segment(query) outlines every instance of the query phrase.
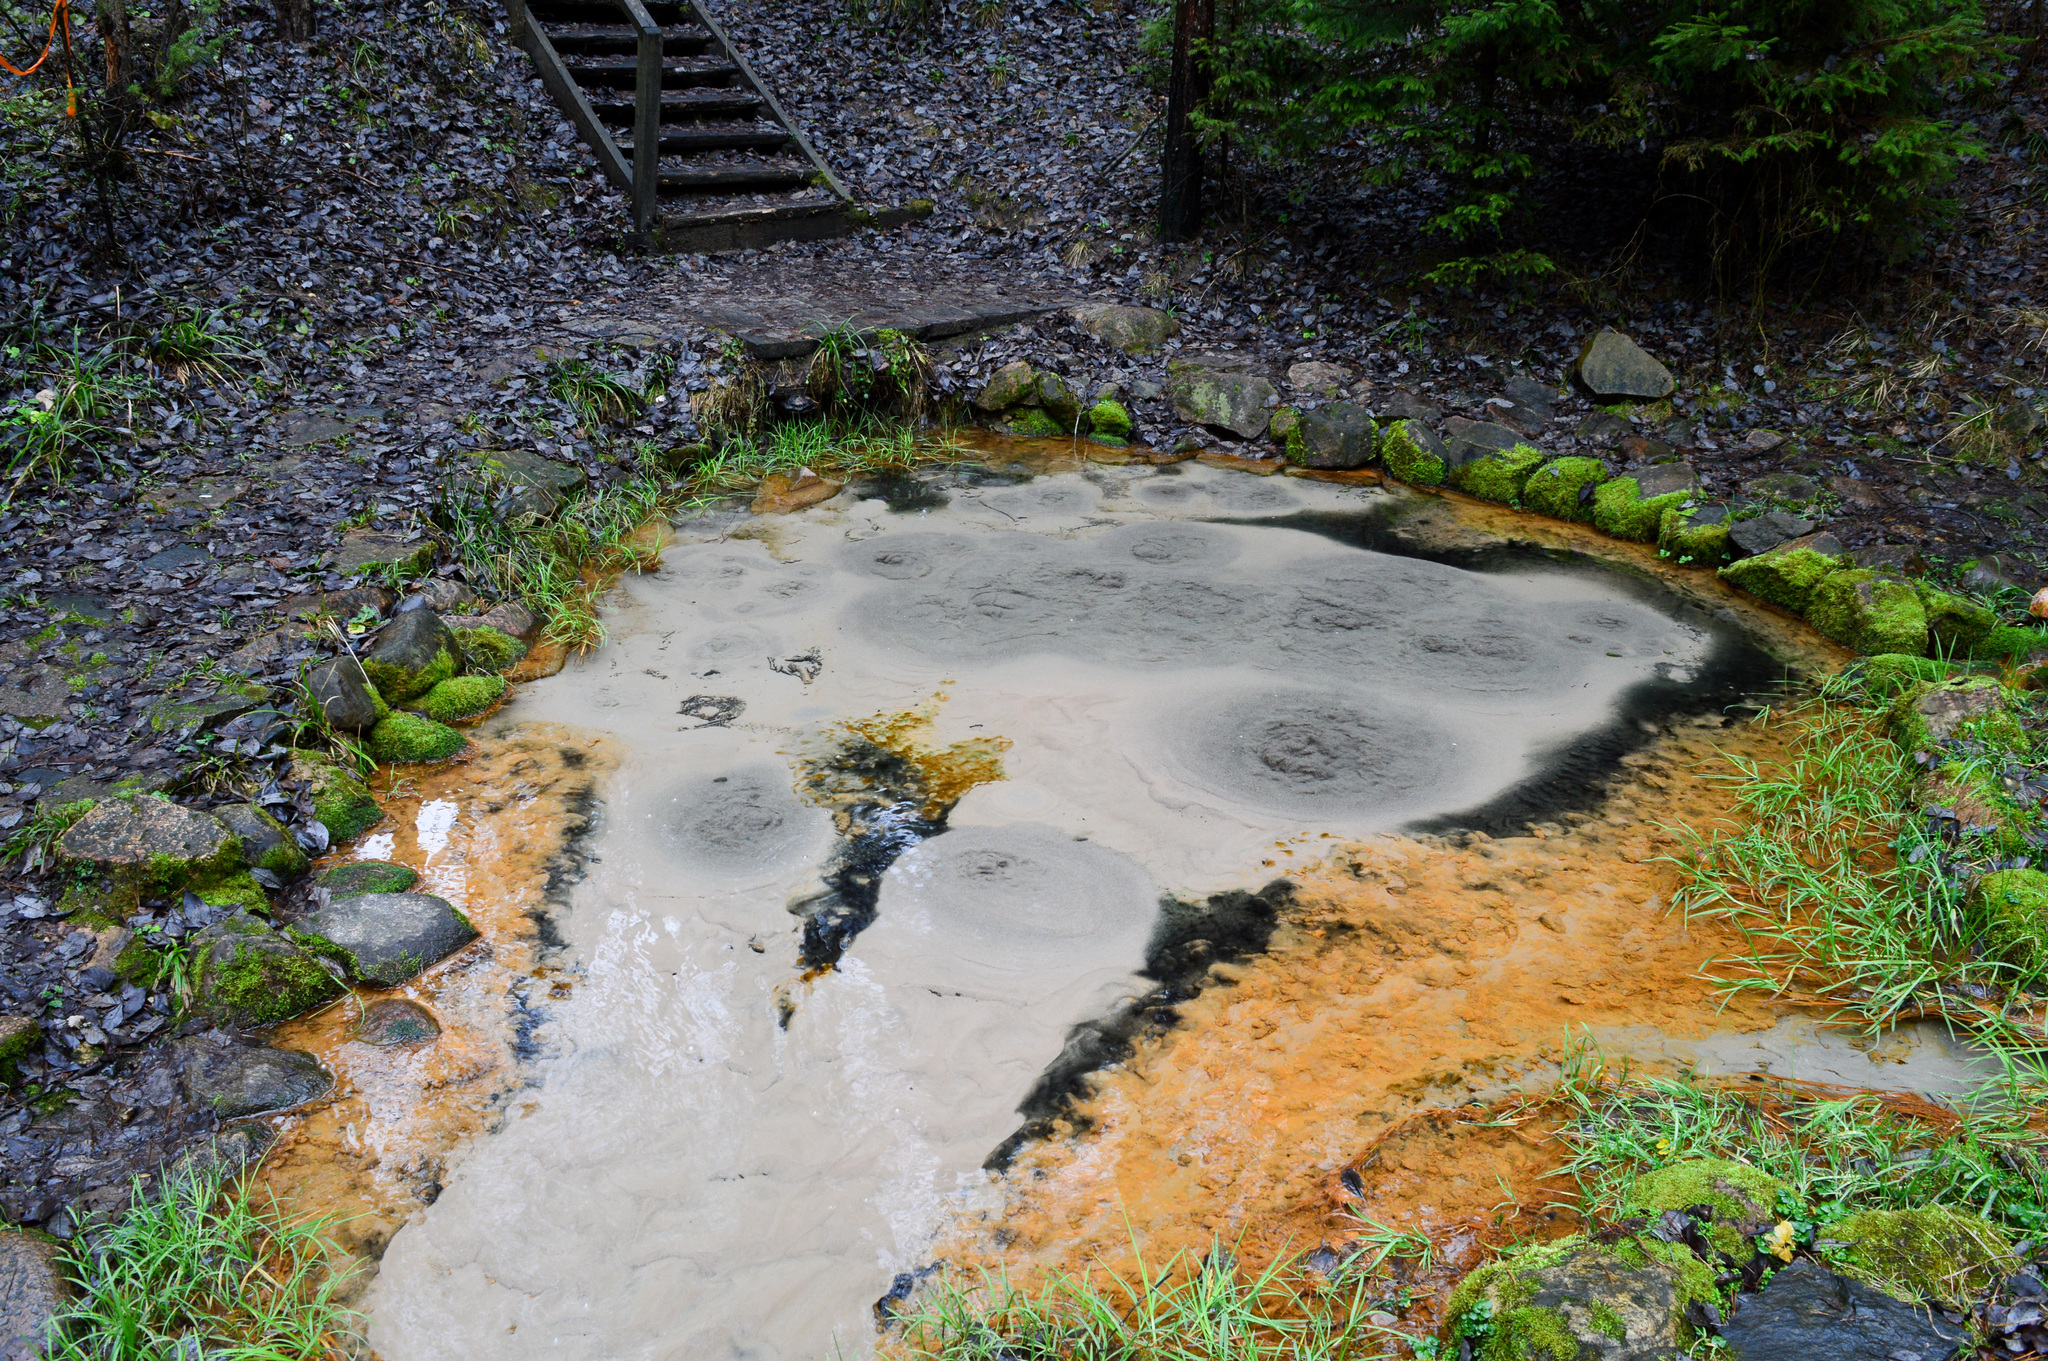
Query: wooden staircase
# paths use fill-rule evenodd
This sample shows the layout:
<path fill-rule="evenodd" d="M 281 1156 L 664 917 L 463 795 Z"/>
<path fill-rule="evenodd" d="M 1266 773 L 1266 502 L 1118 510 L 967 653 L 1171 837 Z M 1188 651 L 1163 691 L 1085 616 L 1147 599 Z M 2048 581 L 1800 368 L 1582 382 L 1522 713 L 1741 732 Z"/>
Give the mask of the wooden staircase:
<path fill-rule="evenodd" d="M 847 191 L 697 0 L 508 0 L 514 36 L 533 58 L 546 87 L 596 154 L 605 175 L 631 196 L 636 233 L 644 244 L 674 250 L 722 250 L 839 235 L 884 216 L 906 221 L 906 214 L 865 214 L 853 208 Z"/>

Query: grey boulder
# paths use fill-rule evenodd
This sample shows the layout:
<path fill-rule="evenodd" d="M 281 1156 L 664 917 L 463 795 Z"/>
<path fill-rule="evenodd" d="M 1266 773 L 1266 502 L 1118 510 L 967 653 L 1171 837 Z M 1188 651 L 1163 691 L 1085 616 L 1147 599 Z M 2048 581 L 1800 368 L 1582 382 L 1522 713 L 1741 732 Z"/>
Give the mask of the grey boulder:
<path fill-rule="evenodd" d="M 305 678 L 307 702 L 314 715 L 334 730 L 357 733 L 373 725 L 378 716 L 368 680 L 361 667 L 351 656 L 331 660 L 311 670 Z"/>
<path fill-rule="evenodd" d="M 1255 438 L 1265 431 L 1278 400 L 1277 388 L 1266 377 L 1191 366 L 1175 366 L 1166 385 L 1166 394 L 1176 414 L 1184 420 L 1224 430 L 1244 439 Z"/>
<path fill-rule="evenodd" d="M 1729 541 L 1736 558 L 1759 555 L 1788 541 L 1812 533 L 1816 527 L 1815 523 L 1782 511 L 1770 511 L 1752 518 L 1735 522 L 1730 526 Z"/>
<path fill-rule="evenodd" d="M 443 898 L 420 893 L 374 893 L 335 898 L 328 906 L 297 921 L 292 933 L 311 942 L 314 949 L 339 954 L 353 975 L 362 980 L 392 987 L 419 974 L 425 967 L 449 955 L 479 935 L 464 916 Z"/>
<path fill-rule="evenodd" d="M 1129 354 L 1138 354 L 1155 349 L 1180 331 L 1180 321 L 1171 314 L 1151 308 L 1120 305 L 1101 305 L 1078 309 L 1075 314 L 1077 323 L 1083 331 Z"/>
<path fill-rule="evenodd" d="M 1969 1333 L 1926 1307 L 1905 1303 L 1866 1285 L 1834 1274 L 1803 1257 L 1776 1273 L 1762 1293 L 1744 1298 L 1720 1330 L 1724 1342 L 1737 1361 L 1946 1361 L 1966 1343 Z"/>
<path fill-rule="evenodd" d="M 0 1355 L 9 1359 L 41 1357 L 51 1322 L 68 1307 L 73 1291 L 61 1265 L 61 1243 L 35 1231 L 0 1226 Z"/>
<path fill-rule="evenodd" d="M 1339 402 L 1305 413 L 1300 420 L 1301 441 L 1304 451 L 1301 460 L 1303 466 L 1319 469 L 1342 470 L 1362 468 L 1372 461 L 1375 452 L 1376 430 L 1373 421 L 1363 408 Z"/>
<path fill-rule="evenodd" d="M 1675 381 L 1667 368 L 1644 351 L 1628 337 L 1609 328 L 1598 332 L 1585 343 L 1574 367 L 1574 373 L 1580 384 L 1595 398 L 1653 400 L 1669 397 L 1675 390 Z"/>
<path fill-rule="evenodd" d="M 334 1080 L 316 1060 L 304 1052 L 237 1043 L 218 1044 L 199 1037 L 177 1041 L 180 1080 L 190 1101 L 225 1119 L 288 1109 L 320 1097 L 330 1091 Z"/>
<path fill-rule="evenodd" d="M 1443 431 L 1445 450 L 1444 456 L 1447 468 L 1462 466 L 1524 442 L 1521 434 L 1498 423 L 1475 421 L 1459 417 L 1450 417 L 1445 423 Z"/>
<path fill-rule="evenodd" d="M 1676 492 L 1690 492 L 1697 489 L 1699 481 L 1696 470 L 1690 465 L 1682 462 L 1669 462 L 1636 469 L 1624 474 L 1637 482 L 1639 499 L 1646 500 Z"/>

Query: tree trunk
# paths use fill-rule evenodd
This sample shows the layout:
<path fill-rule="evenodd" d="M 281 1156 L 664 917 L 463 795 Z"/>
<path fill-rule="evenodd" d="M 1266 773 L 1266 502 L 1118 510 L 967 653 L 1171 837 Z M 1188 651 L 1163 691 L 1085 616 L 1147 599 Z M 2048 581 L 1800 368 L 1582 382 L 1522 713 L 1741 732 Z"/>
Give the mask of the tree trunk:
<path fill-rule="evenodd" d="M 1166 121 L 1159 224 L 1161 241 L 1180 242 L 1192 239 L 1200 230 L 1202 219 L 1202 152 L 1190 117 L 1209 95 L 1206 53 L 1195 51 L 1197 44 L 1205 45 L 1213 35 L 1213 0 L 1175 0 L 1174 39 Z"/>
<path fill-rule="evenodd" d="M 110 93 L 124 88 L 128 81 L 132 40 L 126 0 L 101 0 L 96 7 L 96 25 L 103 45 L 106 69 L 106 88 Z"/>
<path fill-rule="evenodd" d="M 311 39 L 315 34 L 316 22 L 313 0 L 277 0 L 276 15 L 277 37 L 286 42 L 302 42 Z"/>

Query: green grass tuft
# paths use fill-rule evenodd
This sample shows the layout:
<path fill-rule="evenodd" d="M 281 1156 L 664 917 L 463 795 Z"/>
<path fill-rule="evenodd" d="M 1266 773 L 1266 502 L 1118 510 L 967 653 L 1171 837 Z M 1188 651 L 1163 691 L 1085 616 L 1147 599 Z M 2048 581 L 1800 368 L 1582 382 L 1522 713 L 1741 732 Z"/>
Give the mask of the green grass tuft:
<path fill-rule="evenodd" d="M 217 1173 L 175 1175 L 154 1191 L 135 1183 L 133 1206 L 121 1220 L 75 1239 L 66 1252 L 67 1273 L 78 1288 L 77 1303 L 57 1321 L 48 1354 L 55 1361 L 151 1361 L 201 1355 L 229 1361 L 321 1361 L 329 1356 L 350 1354 L 356 1316 L 334 1301 L 336 1249 L 323 1237 L 332 1220 L 296 1221 L 274 1201 L 258 1206 L 241 1187 L 226 1187 Z"/>

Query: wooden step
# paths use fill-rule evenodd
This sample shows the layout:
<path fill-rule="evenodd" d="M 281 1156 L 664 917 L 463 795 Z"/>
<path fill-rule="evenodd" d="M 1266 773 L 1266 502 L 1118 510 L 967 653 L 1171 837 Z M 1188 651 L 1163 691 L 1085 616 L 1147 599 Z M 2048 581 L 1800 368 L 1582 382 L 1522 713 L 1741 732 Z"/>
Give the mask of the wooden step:
<path fill-rule="evenodd" d="M 713 87 L 679 91 L 665 91 L 662 100 L 661 120 L 664 126 L 685 122 L 748 119 L 756 117 L 765 105 L 760 97 L 745 89 Z M 611 126 L 631 127 L 634 123 L 635 109 L 628 90 L 622 99 L 617 90 L 602 88 L 589 91 L 588 102 L 600 121 Z"/>
<path fill-rule="evenodd" d="M 622 24 L 576 24 L 544 27 L 555 49 L 565 56 L 638 55 L 638 34 L 632 27 Z M 713 47 L 712 35 L 700 28 L 677 27 L 662 30 L 664 56 L 683 56 L 703 54 Z"/>
<path fill-rule="evenodd" d="M 739 69 L 722 56 L 689 58 L 663 58 L 663 89 L 728 86 L 739 77 Z M 579 86 L 630 89 L 635 86 L 638 74 L 637 58 L 633 56 L 572 56 L 564 53 L 564 64 Z"/>
<path fill-rule="evenodd" d="M 786 165 L 757 163 L 727 165 L 697 169 L 662 169 L 659 182 L 664 194 L 688 193 L 745 192 L 794 189 L 809 186 L 814 171 L 808 166 L 795 163 Z"/>
<path fill-rule="evenodd" d="M 793 140 L 784 129 L 774 126 L 740 126 L 726 127 L 715 125 L 705 126 L 662 127 L 659 143 L 660 154 L 664 156 L 688 155 L 720 150 L 778 150 L 791 144 Z M 624 153 L 631 156 L 635 139 L 628 136 L 615 139 Z"/>

